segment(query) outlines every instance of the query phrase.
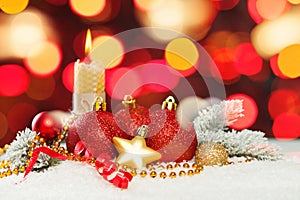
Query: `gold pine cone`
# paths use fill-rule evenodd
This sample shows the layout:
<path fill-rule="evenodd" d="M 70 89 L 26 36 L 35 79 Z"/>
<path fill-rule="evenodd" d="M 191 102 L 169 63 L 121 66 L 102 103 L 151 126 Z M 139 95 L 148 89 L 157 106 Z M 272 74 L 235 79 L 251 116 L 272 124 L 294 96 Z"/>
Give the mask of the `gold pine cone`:
<path fill-rule="evenodd" d="M 195 163 L 198 165 L 212 166 L 215 165 L 224 165 L 227 163 L 228 159 L 228 154 L 226 150 L 221 144 L 214 142 L 205 142 L 198 147 L 195 153 Z"/>

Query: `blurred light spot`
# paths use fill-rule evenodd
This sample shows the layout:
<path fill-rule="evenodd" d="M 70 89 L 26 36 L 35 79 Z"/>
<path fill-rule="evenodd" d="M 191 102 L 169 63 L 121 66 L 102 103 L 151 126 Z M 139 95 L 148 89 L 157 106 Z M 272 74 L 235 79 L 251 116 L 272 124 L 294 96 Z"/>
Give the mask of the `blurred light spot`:
<path fill-rule="evenodd" d="M 235 79 L 239 77 L 240 75 L 236 69 L 234 65 L 233 59 L 234 57 L 234 51 L 233 49 L 225 48 L 221 48 L 215 50 L 212 55 L 212 58 L 217 66 L 217 68 L 223 80 L 227 80 L 227 81 Z"/>
<path fill-rule="evenodd" d="M 62 80 L 63 84 L 67 90 L 70 90 L 68 91 L 73 92 L 74 90 L 74 62 L 70 63 L 64 68 L 62 75 Z"/>
<path fill-rule="evenodd" d="M 0 4 L 0 7 L 2 11 L 8 14 L 16 14 L 21 12 L 28 6 L 29 0 L 2 0 Z"/>
<path fill-rule="evenodd" d="M 227 38 L 224 38 L 225 42 L 225 46 L 223 47 L 231 48 L 235 48 L 241 43 L 248 43 L 252 42 L 250 40 L 250 34 L 247 32 L 235 32 L 231 33 Z"/>
<path fill-rule="evenodd" d="M 36 45 L 31 48 L 27 56 L 24 60 L 25 65 L 32 74 L 42 77 L 49 76 L 56 72 L 61 62 L 62 58 L 62 53 L 58 45 L 52 42 L 44 42 Z"/>
<path fill-rule="evenodd" d="M 220 10 L 229 10 L 233 8 L 238 4 L 240 0 L 211 0 L 214 4 L 217 9 Z"/>
<path fill-rule="evenodd" d="M 238 72 L 244 75 L 245 75 L 249 76 L 254 75 L 260 72 L 262 68 L 263 61 L 261 57 L 257 54 L 251 43 L 242 43 L 235 48 L 234 60 L 235 66 Z"/>
<path fill-rule="evenodd" d="M 268 109 L 271 117 L 274 119 L 279 115 L 282 113 L 297 113 L 300 107 L 300 102 L 298 94 L 295 91 L 287 89 L 279 89 L 274 91 L 273 91 L 270 96 L 268 104 Z"/>
<path fill-rule="evenodd" d="M 272 85 L 272 89 L 274 90 L 279 89 L 285 89 L 292 90 L 297 93 L 300 98 L 300 89 L 299 91 L 300 85 L 300 79 L 287 79 L 275 78 L 273 81 Z"/>
<path fill-rule="evenodd" d="M 137 8 L 136 12 L 136 16 L 142 26 L 151 27 L 157 27 L 161 28 L 174 30 L 174 32 L 152 29 L 147 31 L 147 34 L 154 39 L 158 41 L 169 41 L 181 35 L 177 33 L 183 33 L 196 40 L 203 39 L 207 34 L 210 29 L 213 22 L 217 14 L 217 11 L 213 4 L 210 0 L 185 1 L 175 0 L 167 1 L 138 1 L 137 0 L 135 4 Z M 153 2 L 154 8 L 146 8 L 144 9 L 139 7 L 140 3 L 146 6 L 146 2 L 151 4 Z"/>
<path fill-rule="evenodd" d="M 25 69 L 18 65 L 11 64 L 7 65 L 4 65 L 0 66 L 0 95 L 7 96 L 16 96 L 20 95 L 25 92 L 29 85 L 29 77 Z"/>
<path fill-rule="evenodd" d="M 7 133 L 8 127 L 8 125 L 6 117 L 1 111 L 0 113 L 0 139 L 4 138 Z"/>
<path fill-rule="evenodd" d="M 257 10 L 259 13 L 264 19 L 273 20 L 280 16 L 290 8 L 290 4 L 285 0 L 257 0 L 256 3 Z"/>
<path fill-rule="evenodd" d="M 227 40 L 224 38 L 230 38 L 231 35 L 232 37 L 232 32 L 228 31 L 217 31 L 208 35 L 208 36 L 204 41 L 204 46 L 206 50 L 207 50 L 209 54 L 213 54 L 214 51 L 220 48 L 229 47 L 230 45 L 227 46 Z"/>
<path fill-rule="evenodd" d="M 263 20 L 262 16 L 259 13 L 257 9 L 256 4 L 257 0 L 247 0 L 248 11 L 250 16 L 254 21 L 254 22 L 258 24 L 262 22 Z"/>
<path fill-rule="evenodd" d="M 120 10 L 122 1 L 118 0 L 106 0 L 105 5 L 105 6 L 101 12 L 94 16 L 91 16 L 85 17 L 85 20 L 87 20 L 91 22 L 106 22 L 110 21 L 117 16 Z"/>
<path fill-rule="evenodd" d="M 233 123 L 230 127 L 235 129 L 240 130 L 251 127 L 255 122 L 257 118 L 258 114 L 258 109 L 255 101 L 249 96 L 245 94 L 235 94 L 230 96 L 226 99 L 238 99 L 243 100 L 243 104 L 244 112 L 243 111 L 244 116 L 237 119 L 237 121 Z"/>
<path fill-rule="evenodd" d="M 15 16 L 11 23 L 10 32 L 11 46 L 16 55 L 19 56 L 23 57 L 27 54 L 29 49 L 34 45 L 44 41 L 46 38 L 45 32 L 43 30 L 43 25 L 39 15 L 33 12 L 24 12 L 26 13 L 22 13 Z"/>
<path fill-rule="evenodd" d="M 41 78 L 31 76 L 30 80 L 30 84 L 26 92 L 28 96 L 32 99 L 37 100 L 44 100 L 48 98 L 53 94 L 55 87 L 55 81 L 53 77 Z"/>
<path fill-rule="evenodd" d="M 104 68 L 112 68 L 120 64 L 124 56 L 124 48 L 122 43 L 117 38 L 110 36 L 99 36 L 93 40 L 93 48 L 91 52 L 90 53 L 90 57 L 92 60 L 99 61 L 106 67 Z"/>
<path fill-rule="evenodd" d="M 282 74 L 282 73 L 279 68 L 278 63 L 278 54 L 275 55 L 270 58 L 270 65 L 272 70 L 275 75 L 283 79 L 286 79 L 289 78 Z"/>
<path fill-rule="evenodd" d="M 294 113 L 283 113 L 276 117 L 276 118 L 274 121 L 272 129 L 275 138 L 281 140 L 290 140 L 297 139 L 300 135 L 300 116 Z"/>
<path fill-rule="evenodd" d="M 200 110 L 201 110 L 209 106 L 210 104 L 209 102 L 204 99 L 201 98 L 196 96 L 190 96 L 181 100 L 176 111 L 176 115 L 177 119 L 182 127 L 184 128 L 187 122 L 192 122 L 198 115 Z"/>
<path fill-rule="evenodd" d="M 300 0 L 288 0 L 289 3 L 297 5 L 298 4 L 300 4 Z"/>
<path fill-rule="evenodd" d="M 169 91 L 173 89 L 177 86 L 179 81 L 179 78 L 178 73 L 176 76 L 176 71 L 164 63 L 159 60 L 155 60 L 145 64 L 141 65 L 134 68 L 134 70 L 137 70 L 137 74 L 139 75 L 141 81 L 140 86 L 146 86 L 147 89 L 154 92 L 165 92 Z"/>
<path fill-rule="evenodd" d="M 258 25 L 253 29 L 251 33 L 251 37 L 252 43 L 258 54 L 264 58 L 268 59 L 272 56 L 280 52 L 284 48 L 290 45 L 300 43 L 300 6 L 295 6 L 290 9 L 288 13 L 282 15 L 275 20 L 269 21 L 267 20 Z"/>
<path fill-rule="evenodd" d="M 165 58 L 169 65 L 175 69 L 182 70 L 186 70 L 196 65 L 197 62 L 199 58 L 199 53 L 197 48 L 194 43 L 190 40 L 186 38 L 178 38 L 173 40 L 172 40 L 167 46 L 165 50 Z"/>
<path fill-rule="evenodd" d="M 163 1 L 164 0 L 134 0 L 134 3 L 135 7 L 143 11 L 145 11 L 154 10 L 158 8 L 162 5 Z"/>
<path fill-rule="evenodd" d="M 131 69 L 133 68 L 120 67 L 116 67 L 118 68 L 114 68 L 106 70 L 105 79 L 106 90 L 108 95 L 113 98 L 121 100 L 125 97 L 123 96 L 128 94 L 134 97 L 138 96 L 140 91 L 136 90 L 141 86 L 141 81 L 138 75 L 136 70 Z"/>
<path fill-rule="evenodd" d="M 57 6 L 61 6 L 64 5 L 68 3 L 68 0 L 45 0 L 49 3 Z"/>
<path fill-rule="evenodd" d="M 300 76 L 300 44 L 293 44 L 295 45 L 291 45 L 285 48 L 279 53 L 278 60 L 278 64 L 279 68 L 283 75 L 284 75 L 290 78 L 296 78 Z"/>
<path fill-rule="evenodd" d="M 31 126 L 31 122 L 34 116 L 38 113 L 37 109 L 34 105 L 27 103 L 23 103 L 25 102 L 21 103 L 18 103 L 13 105 L 8 112 L 7 116 L 8 126 L 12 132 L 16 133 L 17 132 Z"/>
<path fill-rule="evenodd" d="M 85 17 L 89 17 L 97 15 L 103 11 L 105 7 L 106 3 L 106 0 L 87 0 L 89 1 L 81 0 L 70 0 L 69 3 L 72 10 L 72 11 L 78 15 Z"/>

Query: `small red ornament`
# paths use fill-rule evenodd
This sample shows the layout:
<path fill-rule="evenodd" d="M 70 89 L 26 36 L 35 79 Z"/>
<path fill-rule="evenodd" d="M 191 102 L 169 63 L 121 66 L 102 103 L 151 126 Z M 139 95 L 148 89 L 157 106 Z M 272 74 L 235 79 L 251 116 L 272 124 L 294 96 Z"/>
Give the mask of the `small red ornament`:
<path fill-rule="evenodd" d="M 44 138 L 48 141 L 50 141 L 57 137 L 62 127 L 62 123 L 60 118 L 52 111 L 47 112 L 47 110 L 36 115 L 32 121 L 32 130 L 37 132 L 40 136 Z"/>
<path fill-rule="evenodd" d="M 152 122 L 149 126 L 149 134 L 147 139 L 147 145 L 151 148 L 159 152 L 162 156 L 161 161 L 168 162 L 173 162 L 171 161 L 180 162 L 184 160 L 191 160 L 195 154 L 195 152 L 197 145 L 197 140 L 196 133 L 191 122 L 187 122 L 184 128 L 180 126 L 176 118 L 176 105 L 174 97 L 168 97 L 163 105 L 163 110 L 158 110 L 150 114 L 150 118 Z"/>
<path fill-rule="evenodd" d="M 68 133 L 66 140 L 67 147 L 69 151 L 73 152 L 77 142 L 82 141 L 84 144 L 87 150 L 91 152 L 94 157 L 98 157 L 101 154 L 108 154 L 113 159 L 116 155 L 116 151 L 114 146 L 112 142 L 112 138 L 116 136 L 116 137 L 120 137 L 128 139 L 131 138 L 127 134 L 118 127 L 112 114 L 105 111 L 105 107 L 101 107 L 96 108 L 96 111 L 92 111 L 84 114 L 78 117 L 71 126 Z"/>
<path fill-rule="evenodd" d="M 121 102 L 124 104 L 125 108 L 120 110 L 115 114 L 115 118 L 117 123 L 120 128 L 131 136 L 134 137 L 137 131 L 137 129 L 143 125 L 149 125 L 151 121 L 149 115 L 149 109 L 142 106 L 136 104 L 136 100 L 134 99 L 129 95 L 125 95 L 124 100 Z"/>

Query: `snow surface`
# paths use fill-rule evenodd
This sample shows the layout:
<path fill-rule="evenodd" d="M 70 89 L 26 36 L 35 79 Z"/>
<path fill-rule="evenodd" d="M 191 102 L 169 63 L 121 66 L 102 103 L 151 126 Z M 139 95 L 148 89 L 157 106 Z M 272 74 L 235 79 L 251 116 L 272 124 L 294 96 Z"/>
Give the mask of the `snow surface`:
<path fill-rule="evenodd" d="M 255 199 L 256 200 L 300 200 L 300 140 L 295 141 L 285 142 L 272 141 L 282 148 L 282 152 L 286 154 L 284 160 L 274 162 L 266 161 L 256 161 L 220 167 L 205 167 L 204 171 L 199 175 L 191 177 L 182 177 L 174 179 L 146 178 L 135 177 L 129 185 L 128 190 L 121 190 L 104 181 L 94 168 L 84 163 L 65 161 L 59 165 L 51 168 L 44 172 L 40 173 L 33 172 L 29 174 L 26 180 L 22 182 L 22 175 L 18 176 L 11 176 L 0 180 L 0 200 L 34 199 L 41 200 L 65 200 L 78 199 L 82 200 L 105 199 L 203 199 L 207 200 L 212 199 L 216 200 L 220 199 L 241 200 Z"/>

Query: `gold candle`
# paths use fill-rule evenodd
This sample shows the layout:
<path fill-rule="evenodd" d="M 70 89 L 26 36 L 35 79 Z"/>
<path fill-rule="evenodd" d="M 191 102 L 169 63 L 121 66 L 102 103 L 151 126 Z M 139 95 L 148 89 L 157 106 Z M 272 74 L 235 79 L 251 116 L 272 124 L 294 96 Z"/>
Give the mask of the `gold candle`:
<path fill-rule="evenodd" d="M 93 61 L 89 62 L 90 63 L 84 62 L 80 62 L 80 60 L 77 60 L 74 66 L 74 82 L 73 105 L 73 112 L 76 114 L 82 114 L 93 110 L 93 104 L 96 97 L 102 97 L 105 102 L 105 71 L 104 67 L 101 63 Z M 91 51 L 92 47 L 92 42 L 90 30 L 88 29 L 86 39 L 85 50 L 86 56 Z"/>

